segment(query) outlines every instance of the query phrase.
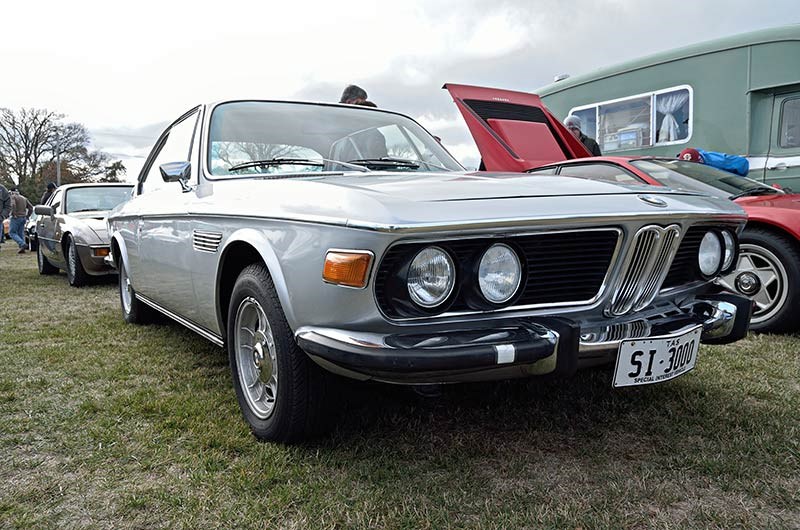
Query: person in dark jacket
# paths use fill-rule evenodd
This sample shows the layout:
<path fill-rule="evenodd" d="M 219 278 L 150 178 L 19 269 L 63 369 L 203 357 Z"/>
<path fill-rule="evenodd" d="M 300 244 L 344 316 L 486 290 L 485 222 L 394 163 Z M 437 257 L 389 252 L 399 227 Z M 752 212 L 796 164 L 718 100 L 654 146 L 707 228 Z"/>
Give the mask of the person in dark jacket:
<path fill-rule="evenodd" d="M 4 232 L 3 221 L 9 217 L 11 212 L 11 199 L 10 194 L 6 187 L 0 184 L 0 245 L 4 242 L 5 235 Z"/>
<path fill-rule="evenodd" d="M 593 138 L 589 137 L 582 133 L 582 123 L 580 118 L 574 115 L 570 115 L 564 120 L 564 124 L 569 131 L 582 143 L 591 154 L 593 156 L 602 156 L 602 154 L 598 144 Z"/>
<path fill-rule="evenodd" d="M 55 183 L 51 181 L 47 185 L 46 190 L 42 196 L 40 200 L 39 204 L 46 204 L 47 200 L 51 197 L 54 192 L 56 188 Z"/>

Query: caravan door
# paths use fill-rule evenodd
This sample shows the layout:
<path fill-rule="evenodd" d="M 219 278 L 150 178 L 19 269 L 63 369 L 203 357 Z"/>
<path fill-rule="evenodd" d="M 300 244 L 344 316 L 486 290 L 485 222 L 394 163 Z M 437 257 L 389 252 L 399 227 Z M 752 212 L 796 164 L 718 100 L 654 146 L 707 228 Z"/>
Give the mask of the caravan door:
<path fill-rule="evenodd" d="M 776 94 L 774 98 L 769 153 L 765 165 L 765 182 L 769 184 L 778 184 L 784 188 L 789 188 L 795 192 L 800 192 L 800 91 L 782 94 Z"/>

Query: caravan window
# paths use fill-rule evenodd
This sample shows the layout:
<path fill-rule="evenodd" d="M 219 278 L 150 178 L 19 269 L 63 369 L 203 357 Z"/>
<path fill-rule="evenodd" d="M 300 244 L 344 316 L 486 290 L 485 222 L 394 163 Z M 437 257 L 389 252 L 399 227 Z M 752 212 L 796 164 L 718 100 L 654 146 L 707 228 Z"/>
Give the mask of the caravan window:
<path fill-rule="evenodd" d="M 783 148 L 800 147 L 800 98 L 793 98 L 783 102 L 781 114 L 780 137 L 779 145 Z"/>
<path fill-rule="evenodd" d="M 584 134 L 595 137 L 603 152 L 610 152 L 636 149 L 658 145 L 667 145 L 687 142 L 691 134 L 692 92 L 689 86 L 684 85 L 623 98 L 596 103 L 573 108 L 569 114 L 579 116 L 582 122 Z"/>
<path fill-rule="evenodd" d="M 599 128 L 600 134 L 598 140 L 602 151 L 613 151 L 638 148 L 651 145 L 651 97 L 639 97 L 599 106 L 599 115 L 600 119 Z"/>
<path fill-rule="evenodd" d="M 690 94 L 688 88 L 659 93 L 655 95 L 655 134 L 656 144 L 663 144 L 688 139 L 689 133 L 689 106 Z"/>

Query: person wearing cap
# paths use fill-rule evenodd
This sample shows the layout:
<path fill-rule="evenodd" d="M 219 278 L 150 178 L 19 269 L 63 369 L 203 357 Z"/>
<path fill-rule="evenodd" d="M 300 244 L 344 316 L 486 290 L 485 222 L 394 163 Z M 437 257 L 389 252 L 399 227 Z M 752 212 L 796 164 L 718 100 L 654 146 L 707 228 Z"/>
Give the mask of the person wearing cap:
<path fill-rule="evenodd" d="M 564 121 L 565 126 L 586 148 L 590 152 L 592 156 L 602 156 L 602 154 L 598 144 L 594 139 L 582 133 L 582 123 L 580 117 L 573 115 L 569 115 Z"/>
<path fill-rule="evenodd" d="M 56 187 L 55 183 L 51 181 L 47 184 L 46 189 L 40 200 L 39 204 L 46 204 L 46 203 L 55 191 Z"/>
<path fill-rule="evenodd" d="M 749 162 L 745 157 L 718 152 L 709 151 L 693 148 L 687 148 L 679 153 L 678 158 L 682 160 L 704 164 L 742 176 L 747 176 L 749 171 Z"/>
<path fill-rule="evenodd" d="M 368 99 L 367 91 L 356 85 L 348 85 L 344 90 L 340 99 L 340 103 L 349 104 L 360 104 Z"/>

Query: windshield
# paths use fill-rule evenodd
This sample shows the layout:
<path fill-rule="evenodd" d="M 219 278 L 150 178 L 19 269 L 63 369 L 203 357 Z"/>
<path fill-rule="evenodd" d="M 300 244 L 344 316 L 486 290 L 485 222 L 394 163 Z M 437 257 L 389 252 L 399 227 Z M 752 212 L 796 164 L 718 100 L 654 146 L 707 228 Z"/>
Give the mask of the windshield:
<path fill-rule="evenodd" d="M 698 191 L 718 197 L 726 198 L 743 194 L 777 194 L 782 192 L 776 189 L 745 177 L 740 176 L 702 164 L 683 160 L 632 160 L 631 164 L 649 175 L 665 186 L 678 190 Z"/>
<path fill-rule="evenodd" d="M 66 190 L 65 201 L 65 214 L 87 211 L 103 211 L 110 210 L 129 199 L 132 186 L 105 186 L 73 188 Z"/>
<path fill-rule="evenodd" d="M 398 171 L 459 171 L 464 170 L 434 138 L 415 122 L 407 117 L 366 107 L 343 107 L 314 104 L 251 101 L 227 103 L 217 106 L 212 113 L 209 140 L 208 165 L 213 176 L 234 177 L 258 175 L 302 174 L 329 171 L 352 171 L 365 168 Z"/>

